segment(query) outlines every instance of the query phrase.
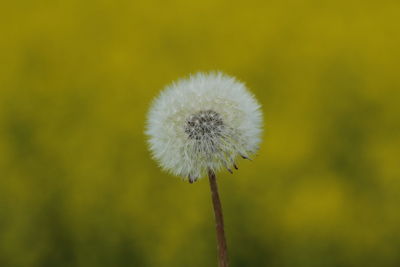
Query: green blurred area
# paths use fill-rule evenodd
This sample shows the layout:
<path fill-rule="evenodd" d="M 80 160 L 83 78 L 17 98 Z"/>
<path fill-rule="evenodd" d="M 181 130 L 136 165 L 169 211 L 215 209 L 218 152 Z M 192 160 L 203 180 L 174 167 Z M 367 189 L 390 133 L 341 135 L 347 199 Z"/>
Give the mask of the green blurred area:
<path fill-rule="evenodd" d="M 383 266 L 400 266 L 400 169 L 399 165 L 400 141 L 400 82 L 399 78 L 400 44 L 400 5 L 398 1 L 243 1 L 28 1 L 16 0 L 2 3 L 0 17 L 0 266 L 175 266 L 216 266 L 216 247 L 213 216 L 207 178 L 191 185 L 162 172 L 150 157 L 143 132 L 149 103 L 167 83 L 196 71 L 221 70 L 245 82 L 263 105 L 265 129 L 261 150 L 252 162 L 238 161 L 240 170 L 233 174 L 219 173 L 219 185 L 223 203 L 231 266 Z"/>

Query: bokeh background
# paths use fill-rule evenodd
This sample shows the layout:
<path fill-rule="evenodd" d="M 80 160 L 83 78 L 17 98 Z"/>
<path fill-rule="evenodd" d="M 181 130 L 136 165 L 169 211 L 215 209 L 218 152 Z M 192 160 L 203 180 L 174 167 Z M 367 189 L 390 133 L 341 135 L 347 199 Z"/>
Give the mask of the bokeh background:
<path fill-rule="evenodd" d="M 176 79 L 198 71 L 221 70 L 245 82 L 262 104 L 265 117 L 265 130 L 261 149 L 252 162 L 238 161 L 240 170 L 233 174 L 219 173 L 219 184 L 224 210 L 231 266 L 400 266 L 400 170 L 399 163 L 400 141 L 400 66 L 399 1 L 368 1 L 348 0 L 326 1 L 253 1 L 183 1 L 74 0 L 66 1 L 3 1 L 0 15 L 0 266 L 62 266 L 192 266 L 216 266 L 216 249 L 213 215 L 207 178 L 191 185 L 160 171 L 148 153 L 144 131 L 146 113 L 152 100 L 164 86 Z"/>

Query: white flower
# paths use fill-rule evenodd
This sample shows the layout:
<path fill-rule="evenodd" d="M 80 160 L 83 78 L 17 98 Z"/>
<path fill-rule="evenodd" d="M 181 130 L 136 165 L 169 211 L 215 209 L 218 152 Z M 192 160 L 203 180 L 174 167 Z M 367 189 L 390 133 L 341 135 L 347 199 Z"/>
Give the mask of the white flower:
<path fill-rule="evenodd" d="M 222 168 L 226 168 L 231 172 L 232 167 L 236 168 L 235 159 L 240 156 L 246 158 L 257 151 L 260 140 L 262 121 L 260 106 L 252 94 L 246 89 L 245 85 L 234 78 L 221 73 L 199 73 L 178 81 L 166 87 L 154 101 L 149 111 L 146 134 L 149 138 L 149 146 L 153 156 L 159 163 L 162 168 L 174 174 L 188 179 L 192 182 L 205 175 L 208 170 L 216 172 Z"/>

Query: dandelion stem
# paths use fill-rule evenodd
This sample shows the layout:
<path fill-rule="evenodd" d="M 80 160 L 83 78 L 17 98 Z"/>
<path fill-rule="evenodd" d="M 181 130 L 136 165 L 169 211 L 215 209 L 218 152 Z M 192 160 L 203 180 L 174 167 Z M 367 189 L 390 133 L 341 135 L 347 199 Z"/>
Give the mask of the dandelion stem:
<path fill-rule="evenodd" d="M 217 243 L 218 251 L 219 267 L 228 267 L 228 261 L 227 248 L 224 230 L 223 216 L 221 202 L 219 196 L 217 183 L 216 178 L 215 172 L 209 169 L 208 172 L 209 179 L 211 192 L 214 211 L 216 225 L 216 229 Z"/>

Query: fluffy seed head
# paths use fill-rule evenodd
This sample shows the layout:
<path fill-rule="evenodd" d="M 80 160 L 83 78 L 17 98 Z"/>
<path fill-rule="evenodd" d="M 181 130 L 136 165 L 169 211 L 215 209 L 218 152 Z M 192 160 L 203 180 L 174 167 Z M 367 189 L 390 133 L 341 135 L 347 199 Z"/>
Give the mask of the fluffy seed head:
<path fill-rule="evenodd" d="M 222 168 L 226 168 L 230 171 L 233 165 L 236 169 L 235 160 L 239 156 L 246 158 L 257 151 L 260 140 L 262 120 L 260 106 L 252 94 L 246 89 L 245 85 L 234 78 L 220 73 L 199 73 L 181 80 L 166 87 L 154 101 L 149 112 L 146 132 L 151 152 L 162 168 L 191 182 L 195 181 L 211 170 L 216 172 Z"/>

